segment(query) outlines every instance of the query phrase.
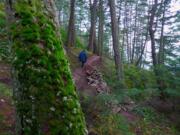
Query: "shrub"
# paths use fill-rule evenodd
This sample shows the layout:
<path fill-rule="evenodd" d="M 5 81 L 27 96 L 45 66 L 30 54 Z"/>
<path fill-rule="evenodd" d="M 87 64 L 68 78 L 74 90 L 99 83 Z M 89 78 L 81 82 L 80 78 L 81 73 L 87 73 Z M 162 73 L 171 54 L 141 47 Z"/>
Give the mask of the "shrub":
<path fill-rule="evenodd" d="M 151 70 L 141 69 L 133 65 L 125 65 L 124 70 L 125 74 L 124 77 L 125 75 L 125 80 L 126 88 L 138 88 L 143 89 L 148 88 L 155 87 L 156 81 L 155 82 L 155 77 L 152 71 Z"/>
<path fill-rule="evenodd" d="M 159 94 L 157 89 L 153 89 L 149 88 L 150 89 L 145 89 L 131 88 L 133 89 L 128 89 L 127 88 L 126 93 L 130 98 L 131 96 L 131 100 L 132 99 L 139 102 L 140 101 L 148 100 L 149 99 L 154 96 L 158 96 Z"/>

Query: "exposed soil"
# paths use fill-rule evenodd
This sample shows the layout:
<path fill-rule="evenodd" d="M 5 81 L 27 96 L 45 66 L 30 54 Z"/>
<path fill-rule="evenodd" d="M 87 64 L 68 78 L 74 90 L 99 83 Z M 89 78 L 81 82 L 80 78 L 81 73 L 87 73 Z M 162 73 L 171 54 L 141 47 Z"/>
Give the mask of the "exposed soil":
<path fill-rule="evenodd" d="M 10 66 L 7 64 L 3 64 L 5 63 L 0 62 L 0 82 L 4 83 L 8 85 L 11 85 L 11 81 L 10 72 Z"/>
<path fill-rule="evenodd" d="M 93 96 L 97 95 L 97 92 L 95 88 L 89 85 L 88 84 L 86 72 L 88 70 L 94 69 L 96 67 L 94 66 L 100 65 L 100 57 L 95 55 L 94 55 L 90 57 L 89 57 L 83 68 L 80 67 L 80 63 L 79 62 L 79 67 L 74 70 L 73 75 L 73 76 L 77 89 L 84 93 L 88 95 Z"/>
<path fill-rule="evenodd" d="M 15 128 L 14 129 L 15 121 L 15 110 L 12 104 L 12 101 L 6 97 L 1 97 L 0 95 L 0 115 L 2 119 L 0 121 L 0 134 L 7 134 L 7 133 L 11 134 L 13 133 Z"/>
<path fill-rule="evenodd" d="M 14 124 L 15 126 L 15 109 L 13 105 L 11 97 L 6 97 L 2 95 L 0 95 L 0 135 L 11 134 L 13 134 L 15 129 Z M 3 64 L 5 63 L 0 62 L 0 82 L 5 84 L 10 87 L 11 87 L 11 83 L 10 70 L 10 66 L 7 64 Z"/>
<path fill-rule="evenodd" d="M 126 111 L 122 111 L 120 114 L 124 116 L 126 118 L 127 118 L 128 121 L 137 121 L 138 119 L 138 117 L 134 114 L 130 112 Z"/>

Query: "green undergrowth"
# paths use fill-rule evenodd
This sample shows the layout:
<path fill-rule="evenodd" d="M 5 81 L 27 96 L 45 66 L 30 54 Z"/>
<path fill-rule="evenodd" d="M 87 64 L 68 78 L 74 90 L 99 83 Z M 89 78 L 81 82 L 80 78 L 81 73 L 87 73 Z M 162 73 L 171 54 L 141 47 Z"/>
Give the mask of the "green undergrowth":
<path fill-rule="evenodd" d="M 9 58 L 10 54 L 9 56 L 10 52 L 10 48 L 8 40 L 8 36 L 6 24 L 7 24 L 6 20 L 5 7 L 3 3 L 1 1 L 0 4 L 0 62 L 1 60 L 5 61 L 9 61 L 10 57 Z"/>
<path fill-rule="evenodd" d="M 141 69 L 133 65 L 126 65 L 122 68 L 124 68 L 124 88 L 126 89 L 130 89 L 135 88 L 139 89 L 156 88 L 155 75 L 154 77 L 153 71 L 144 69 Z M 122 89 L 122 87 L 121 82 L 117 80 L 116 75 L 114 61 L 109 58 L 103 57 L 102 67 L 101 68 L 101 72 L 103 73 L 104 77 L 104 78 L 110 87 L 112 87 L 112 89 Z"/>
<path fill-rule="evenodd" d="M 0 100 L 3 100 L 5 99 L 3 98 L 7 99 L 11 99 L 12 97 L 12 91 L 10 87 L 2 83 L 0 83 Z M 13 135 L 8 132 L 10 132 L 7 127 L 8 127 L 5 123 L 4 125 L 5 118 L 4 120 L 5 117 L 3 113 L 4 109 L 3 111 L 0 107 L 0 135 Z M 6 100 L 5 102 L 7 102 Z M 3 101 L 0 101 L 1 102 Z"/>
<path fill-rule="evenodd" d="M 6 85 L 2 83 L 0 83 L 0 96 L 11 97 L 12 96 L 12 92 L 11 88 L 10 88 Z"/>
<path fill-rule="evenodd" d="M 107 107 L 107 103 L 110 102 L 116 102 L 114 98 L 111 98 L 111 95 L 103 94 L 96 97 L 90 97 L 86 95 L 81 95 L 81 102 L 84 112 L 85 112 L 86 120 L 88 124 L 88 129 L 91 134 L 104 135 L 134 135 L 134 133 L 130 130 L 130 126 L 127 121 L 123 116 L 119 114 L 115 114 Z"/>
<path fill-rule="evenodd" d="M 137 102 L 141 102 L 146 101 L 152 98 L 153 97 L 159 96 L 158 90 L 156 89 L 149 88 L 145 89 L 131 88 L 133 89 L 127 89 L 126 92 L 127 97 L 128 96 L 133 100 Z"/>
<path fill-rule="evenodd" d="M 143 89 L 150 88 L 154 88 L 156 87 L 156 83 L 155 79 L 156 81 L 154 74 L 152 70 L 148 70 L 136 67 L 137 66 L 131 65 L 126 65 L 124 66 L 124 70 L 125 82 L 126 88 L 136 88 Z"/>
<path fill-rule="evenodd" d="M 166 116 L 162 114 L 157 112 L 156 110 L 149 106 L 141 106 L 134 108 L 133 112 L 137 114 L 142 118 L 140 120 L 135 123 L 134 127 L 139 127 L 142 133 L 146 135 L 178 135 L 179 133 L 179 132 L 172 123 L 172 122 L 169 121 Z"/>
<path fill-rule="evenodd" d="M 44 135 L 43 128 L 48 128 L 49 134 L 54 135 L 60 134 L 67 135 L 84 135 L 86 130 L 85 123 L 82 111 L 80 106 L 79 101 L 69 68 L 69 64 L 63 50 L 63 46 L 60 39 L 57 35 L 56 27 L 50 18 L 52 17 L 49 14 L 45 9 L 43 2 L 39 0 L 25 1 L 17 0 L 14 5 L 15 11 L 15 17 L 16 21 L 11 25 L 12 31 L 11 31 L 13 42 L 12 50 L 13 58 L 12 65 L 14 70 L 13 75 L 16 80 L 16 88 L 15 95 L 16 109 L 20 118 L 21 118 L 22 128 L 20 132 L 24 132 L 25 135 L 29 135 L 33 134 L 40 135 Z"/>
<path fill-rule="evenodd" d="M 100 70 L 103 74 L 103 76 L 111 90 L 111 94 L 107 95 L 102 95 L 102 97 L 98 96 L 97 100 L 102 103 L 102 101 L 106 103 L 109 102 L 113 104 L 120 104 L 127 100 L 129 97 L 130 101 L 135 101 L 135 107 L 132 112 L 136 117 L 137 115 L 137 121 L 131 122 L 133 121 L 128 122 L 127 118 L 124 118 L 126 123 L 127 122 L 129 127 L 128 132 L 132 131 L 136 135 L 139 131 L 139 134 L 150 135 L 175 135 L 179 134 L 174 122 L 169 120 L 167 116 L 162 113 L 157 112 L 157 111 L 147 104 L 145 105 L 146 101 L 152 102 L 151 101 L 151 99 L 160 95 L 160 91 L 158 91 L 155 79 L 155 77 L 152 70 L 150 69 L 151 70 L 140 69 L 132 65 L 126 65 L 124 66 L 125 78 L 125 86 L 127 86 L 123 89 L 119 82 L 120 81 L 117 81 L 114 68 L 114 63 L 111 59 L 107 58 L 103 58 L 103 64 Z M 167 94 L 169 98 L 174 98 L 179 96 L 178 91 L 170 89 L 166 89 L 165 91 Z M 107 109 L 107 106 L 101 104 L 101 106 L 96 108 L 99 108 L 103 106 Z"/>
<path fill-rule="evenodd" d="M 0 116 L 0 124 L 4 119 L 4 117 L 1 113 Z"/>
<path fill-rule="evenodd" d="M 112 111 L 109 107 L 110 103 L 112 105 L 117 105 L 123 103 L 124 99 L 125 101 L 127 97 L 128 96 L 124 97 L 121 95 L 117 95 L 114 93 L 110 94 L 101 94 L 95 97 L 88 97 L 90 96 L 80 94 L 81 99 L 81 103 L 84 110 L 89 132 L 93 134 L 104 135 L 134 135 L 138 133 L 140 134 L 147 135 L 178 135 L 179 133 L 177 129 L 173 124 L 166 116 L 158 112 L 153 108 L 150 106 L 145 105 L 147 106 L 138 105 L 133 109 L 131 113 L 136 117 L 135 121 L 128 120 L 125 116 L 120 113 L 116 114 L 112 112 Z"/>

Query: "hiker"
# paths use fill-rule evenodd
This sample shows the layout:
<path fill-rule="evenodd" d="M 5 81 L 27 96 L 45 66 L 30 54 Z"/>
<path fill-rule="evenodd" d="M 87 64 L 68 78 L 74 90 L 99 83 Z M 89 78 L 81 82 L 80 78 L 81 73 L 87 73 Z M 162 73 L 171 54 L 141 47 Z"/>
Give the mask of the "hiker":
<path fill-rule="evenodd" d="M 82 64 L 81 67 L 83 67 L 87 60 L 87 55 L 85 51 L 86 50 L 84 50 L 80 52 L 79 56 L 79 60 Z"/>

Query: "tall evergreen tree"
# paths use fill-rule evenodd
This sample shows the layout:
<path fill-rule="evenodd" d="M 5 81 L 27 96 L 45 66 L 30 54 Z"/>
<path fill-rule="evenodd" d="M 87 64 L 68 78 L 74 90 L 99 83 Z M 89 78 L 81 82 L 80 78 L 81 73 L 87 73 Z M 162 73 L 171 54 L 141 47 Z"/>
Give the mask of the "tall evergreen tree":
<path fill-rule="evenodd" d="M 97 13 L 97 6 L 98 0 L 93 0 L 93 2 L 90 0 L 89 0 L 90 2 L 90 6 L 91 20 L 91 24 L 89 38 L 88 50 L 95 52 L 96 52 L 96 48 L 97 50 L 96 45 L 96 27 Z"/>
<path fill-rule="evenodd" d="M 104 1 L 103 0 L 99 0 L 99 13 L 98 11 L 99 15 L 99 20 L 98 35 L 98 47 L 97 51 L 98 55 L 102 56 L 103 49 L 103 45 L 104 33 L 104 12 L 103 5 Z"/>
<path fill-rule="evenodd" d="M 76 91 L 69 68 L 69 65 L 66 58 L 61 41 L 60 40 L 55 22 L 54 16 L 51 11 L 53 11 L 52 6 L 54 5 L 52 0 L 45 1 L 37 0 L 30 0 L 26 1 L 18 0 L 7 0 L 7 12 L 9 16 L 12 41 L 12 54 L 13 58 L 12 62 L 14 83 L 14 97 L 16 109 L 16 135 L 43 135 L 47 134 L 56 135 L 60 134 L 65 135 L 85 135 L 86 131 L 85 122 Z"/>
<path fill-rule="evenodd" d="M 114 55 L 115 63 L 117 74 L 118 79 L 122 81 L 123 81 L 123 67 L 121 58 L 119 42 L 118 29 L 117 29 L 118 27 L 116 15 L 116 10 L 115 1 L 113 0 L 109 0 L 110 9 L 111 17 L 111 21 L 112 33 L 113 45 Z"/>
<path fill-rule="evenodd" d="M 75 46 L 75 0 L 71 0 L 70 5 L 70 16 L 68 30 L 67 47 L 68 46 Z"/>

